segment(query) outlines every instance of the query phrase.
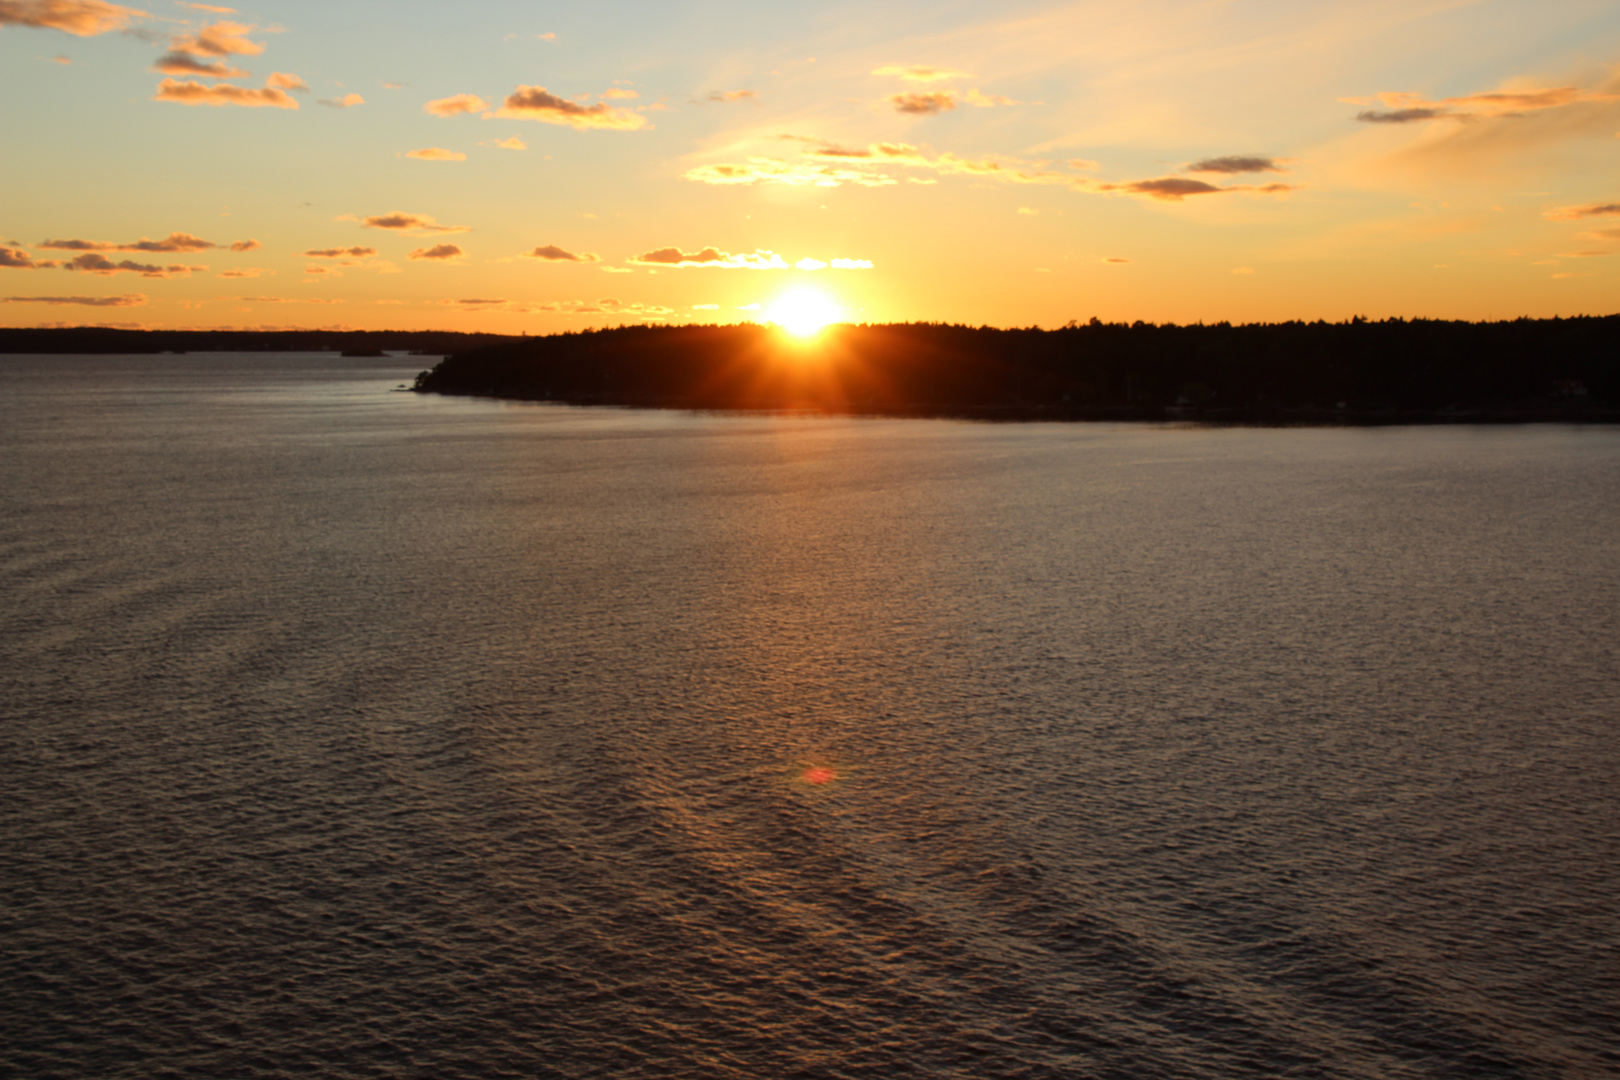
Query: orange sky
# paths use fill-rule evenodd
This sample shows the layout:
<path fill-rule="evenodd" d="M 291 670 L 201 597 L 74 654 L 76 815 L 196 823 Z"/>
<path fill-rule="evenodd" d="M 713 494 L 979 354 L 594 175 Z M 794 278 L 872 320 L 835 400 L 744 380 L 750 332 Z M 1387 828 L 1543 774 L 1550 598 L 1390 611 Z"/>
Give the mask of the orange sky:
<path fill-rule="evenodd" d="M 1192 322 L 1403 316 L 1482 319 L 1620 311 L 1620 9 L 1611 2 L 1469 2 L 1465 0 L 934 4 L 664 2 L 422 4 L 413 0 L 125 6 L 91 0 L 1 0 L 0 325 L 431 327 L 533 334 L 629 322 L 758 320 L 786 290 L 818 290 L 845 320 L 1058 326 L 1071 318 Z"/>

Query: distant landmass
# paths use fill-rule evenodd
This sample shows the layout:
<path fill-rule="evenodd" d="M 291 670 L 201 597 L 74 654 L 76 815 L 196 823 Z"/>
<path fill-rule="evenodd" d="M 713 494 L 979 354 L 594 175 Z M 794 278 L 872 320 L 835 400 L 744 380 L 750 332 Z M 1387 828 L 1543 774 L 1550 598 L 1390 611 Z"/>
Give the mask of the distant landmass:
<path fill-rule="evenodd" d="M 152 354 L 168 352 L 242 351 L 247 352 L 336 351 L 359 355 L 378 355 L 391 350 L 442 356 L 501 341 L 523 339 L 505 335 L 443 331 L 281 330 L 132 330 L 96 327 L 36 329 L 0 328 L 0 353 L 71 354 Z"/>
<path fill-rule="evenodd" d="M 453 354 L 416 380 L 417 391 L 578 404 L 717 410 L 801 410 L 840 414 L 951 416 L 991 419 L 1156 419 L 1168 416 L 1234 422 L 1364 423 L 1534 420 L 1620 421 L 1620 316 L 1479 323 L 1418 320 L 1192 325 L 1073 323 L 1058 329 L 1007 329 L 924 323 L 831 326 L 805 341 L 759 325 L 635 326 L 505 341 Z"/>
<path fill-rule="evenodd" d="M 1241 423 L 1513 422 L 1543 419 L 1620 423 L 1620 315 L 1475 323 L 1431 319 L 1230 325 L 1076 322 L 1051 330 L 925 323 L 831 326 L 804 340 L 761 325 L 631 326 L 537 337 L 433 331 L 141 331 L 98 328 L 0 329 L 0 352 L 54 354 L 237 351 L 340 351 L 355 357 L 401 351 L 445 359 L 415 379 L 420 392 L 577 404 L 713 410 L 793 410 L 840 414 L 1077 420 L 1188 418 Z"/>

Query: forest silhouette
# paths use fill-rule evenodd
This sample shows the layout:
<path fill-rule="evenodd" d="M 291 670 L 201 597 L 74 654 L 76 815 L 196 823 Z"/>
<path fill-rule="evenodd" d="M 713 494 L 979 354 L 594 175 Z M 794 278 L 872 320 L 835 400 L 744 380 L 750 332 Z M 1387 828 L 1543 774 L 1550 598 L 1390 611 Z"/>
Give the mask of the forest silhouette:
<path fill-rule="evenodd" d="M 632 326 L 504 341 L 453 355 L 415 381 L 419 391 L 574 403 L 717 410 L 802 410 L 831 413 L 1073 419 L 1190 416 L 1239 421 L 1329 418 L 1410 419 L 1565 417 L 1612 421 L 1620 395 L 1620 316 L 1482 323 L 1403 320 L 1227 325 L 1072 322 L 1061 329 L 1003 329 L 927 323 L 831 326 L 804 340 L 764 325 Z"/>

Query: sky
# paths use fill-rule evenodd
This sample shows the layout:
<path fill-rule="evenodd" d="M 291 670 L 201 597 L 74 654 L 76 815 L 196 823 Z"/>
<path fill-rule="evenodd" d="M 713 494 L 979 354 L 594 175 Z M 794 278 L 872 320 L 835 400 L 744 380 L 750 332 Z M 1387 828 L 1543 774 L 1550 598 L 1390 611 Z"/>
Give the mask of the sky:
<path fill-rule="evenodd" d="M 1074 0 L 822 2 L 815 0 L 507 0 L 113 4 L 99 0 L 0 0 L 0 326 L 425 328 L 539 334 L 623 324 L 768 321 L 783 295 L 811 293 L 842 321 L 1057 327 L 1073 319 L 1191 323 L 1371 318 L 1499 319 L 1620 313 L 1620 7 L 1611 0 Z"/>

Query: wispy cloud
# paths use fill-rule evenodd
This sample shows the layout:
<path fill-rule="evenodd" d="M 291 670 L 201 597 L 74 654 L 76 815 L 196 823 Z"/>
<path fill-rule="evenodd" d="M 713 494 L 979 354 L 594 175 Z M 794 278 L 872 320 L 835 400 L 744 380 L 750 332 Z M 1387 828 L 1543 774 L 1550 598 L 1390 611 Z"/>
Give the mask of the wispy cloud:
<path fill-rule="evenodd" d="M 170 52 L 159 58 L 152 66 L 152 70 L 169 75 L 194 75 L 218 79 L 242 78 L 252 74 L 247 71 L 229 66 L 222 61 L 205 61 L 189 53 L 177 52 Z"/>
<path fill-rule="evenodd" d="M 1620 202 L 1612 202 L 1559 208 L 1547 211 L 1544 216 L 1549 220 L 1562 221 L 1576 221 L 1591 218 L 1620 217 Z"/>
<path fill-rule="evenodd" d="M 62 264 L 62 268 L 67 270 L 108 276 L 120 273 L 128 272 L 151 278 L 164 278 L 189 275 L 194 271 L 206 270 L 207 266 L 141 264 L 128 259 L 115 263 L 98 252 L 86 252 Z"/>
<path fill-rule="evenodd" d="M 184 82 L 166 77 L 160 84 L 153 100 L 174 102 L 187 105 L 269 107 L 297 110 L 300 105 L 283 90 L 270 86 L 260 89 L 249 89 L 230 84 L 208 86 L 195 82 Z"/>
<path fill-rule="evenodd" d="M 525 119 L 572 127 L 581 130 L 635 130 L 650 126 L 645 117 L 635 112 L 610 106 L 603 101 L 589 106 L 553 95 L 545 87 L 523 85 L 506 98 L 501 108 L 484 114 L 486 118 Z"/>
<path fill-rule="evenodd" d="M 752 253 L 731 254 L 710 246 L 695 252 L 683 252 L 675 246 L 657 249 L 632 257 L 629 261 L 637 264 L 662 267 L 699 267 L 733 269 L 788 269 L 789 265 L 780 255 L 765 249 L 759 249 Z"/>
<path fill-rule="evenodd" d="M 86 252 L 101 251 L 122 251 L 156 253 L 181 253 L 215 249 L 222 246 L 185 233 L 175 232 L 162 240 L 151 240 L 143 237 L 140 241 L 124 243 L 79 240 L 47 240 L 33 246 L 47 250 L 76 251 Z M 251 250 L 232 244 L 232 250 Z M 255 241 L 240 242 L 257 246 Z"/>
<path fill-rule="evenodd" d="M 952 110 L 957 107 L 957 99 L 951 92 L 943 91 L 935 92 L 912 92 L 890 95 L 887 99 L 896 112 L 908 115 L 930 115 Z"/>
<path fill-rule="evenodd" d="M 458 94 L 449 97 L 433 100 L 424 104 L 423 111 L 431 115 L 443 117 L 482 112 L 488 109 L 489 105 L 479 96 L 472 94 Z"/>
<path fill-rule="evenodd" d="M 342 109 L 365 104 L 365 100 L 360 94 L 351 92 L 340 98 L 318 99 L 319 104 L 335 108 Z"/>
<path fill-rule="evenodd" d="M 428 161 L 464 161 L 468 158 L 465 153 L 454 151 L 439 147 L 429 147 L 406 152 L 404 156 L 412 159 Z"/>
<path fill-rule="evenodd" d="M 148 298 L 143 294 L 124 294 L 115 296 L 64 296 L 0 297 L 0 303 L 13 303 L 59 305 L 78 305 L 94 307 L 129 307 L 146 305 Z"/>
<path fill-rule="evenodd" d="M 1383 92 L 1368 98 L 1347 98 L 1345 103 L 1366 105 L 1375 101 L 1384 106 L 1384 111 L 1368 110 L 1357 115 L 1356 120 L 1372 123 L 1407 123 L 1441 119 L 1464 121 L 1489 118 L 1512 118 L 1547 110 L 1592 103 L 1610 103 L 1620 101 L 1620 96 L 1610 88 L 1588 89 L 1572 86 L 1532 89 L 1502 90 L 1429 100 L 1418 94 L 1406 92 Z"/>
<path fill-rule="evenodd" d="M 600 261 L 600 256 L 594 253 L 573 253 L 554 245 L 547 245 L 537 247 L 523 257 L 547 261 L 592 263 Z"/>
<path fill-rule="evenodd" d="M 895 65 L 882 66 L 872 71 L 872 75 L 895 77 L 908 81 L 925 82 L 972 78 L 969 74 L 955 69 L 920 65 Z"/>
<path fill-rule="evenodd" d="M 1267 172 L 1281 173 L 1286 171 L 1276 160 L 1270 157 L 1255 155 L 1229 155 L 1206 159 L 1186 165 L 1185 171 L 1197 173 L 1240 174 Z"/>
<path fill-rule="evenodd" d="M 511 150 L 527 150 L 527 144 L 519 137 L 514 136 L 508 138 L 495 140 L 491 145 L 499 148 Z"/>
<path fill-rule="evenodd" d="M 444 262 L 460 260 L 466 254 L 458 245 L 446 243 L 426 248 L 416 249 L 409 253 L 408 258 L 417 261 L 433 261 Z"/>
<path fill-rule="evenodd" d="M 759 99 L 759 94 L 754 90 L 744 90 L 722 91 L 712 91 L 699 101 L 702 103 L 731 103 L 747 101 L 756 103 Z"/>
<path fill-rule="evenodd" d="M 307 258 L 340 259 L 362 259 L 377 255 L 377 249 L 364 246 L 352 246 L 347 248 L 336 247 L 332 248 L 305 250 L 302 254 Z"/>
<path fill-rule="evenodd" d="M 204 28 L 193 34 L 177 35 L 171 40 L 170 49 L 175 52 L 220 57 L 235 55 L 258 55 L 263 53 L 264 46 L 245 37 L 257 28 L 252 25 L 223 21 Z"/>
<path fill-rule="evenodd" d="M 150 13 L 97 0 L 0 0 L 0 27 L 8 25 L 59 30 L 73 35 L 87 37 L 123 29 L 133 21 L 150 18 Z"/>
<path fill-rule="evenodd" d="M 398 232 L 408 235 L 419 235 L 445 233 L 457 233 L 471 231 L 470 227 L 439 225 L 432 216 L 393 211 L 385 214 L 358 219 L 350 215 L 340 216 L 337 221 L 359 221 L 363 227 Z"/>

